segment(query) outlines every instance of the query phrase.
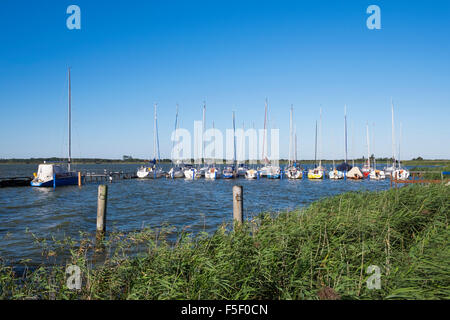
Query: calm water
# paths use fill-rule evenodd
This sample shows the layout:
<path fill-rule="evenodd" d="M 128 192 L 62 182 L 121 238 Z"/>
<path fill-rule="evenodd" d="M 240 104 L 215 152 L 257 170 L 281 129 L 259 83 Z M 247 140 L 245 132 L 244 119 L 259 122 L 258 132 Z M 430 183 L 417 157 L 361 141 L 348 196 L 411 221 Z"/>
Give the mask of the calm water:
<path fill-rule="evenodd" d="M 263 211 L 274 211 L 289 210 L 306 205 L 317 199 L 349 191 L 364 190 L 383 190 L 389 188 L 389 180 L 381 181 L 333 181 L 326 179 L 322 181 L 299 180 L 295 181 L 262 179 L 248 181 L 244 179 L 208 181 L 204 180 L 190 181 L 182 179 L 173 180 L 163 178 L 156 180 L 122 180 L 109 183 L 108 195 L 107 228 L 127 232 L 147 227 L 159 227 L 165 224 L 170 224 L 180 229 L 186 227 L 193 231 L 213 231 L 223 222 L 230 222 L 232 218 L 232 185 L 239 184 L 244 186 L 244 213 L 246 218 Z M 61 187 L 56 189 L 24 187 L 0 189 L 0 257 L 4 258 L 10 263 L 16 263 L 23 259 L 30 259 L 35 262 L 41 262 L 41 250 L 27 230 L 40 238 L 49 239 L 53 236 L 60 240 L 65 236 L 78 237 L 78 231 L 95 232 L 98 183 L 88 183 L 80 189 L 76 186 Z M 31 176 L 37 169 L 37 165 L 0 165 L 0 177 L 11 176 Z M 75 170 L 89 170 L 90 172 L 117 171 L 131 172 L 137 169 L 137 165 L 98 165 L 78 165 Z"/>

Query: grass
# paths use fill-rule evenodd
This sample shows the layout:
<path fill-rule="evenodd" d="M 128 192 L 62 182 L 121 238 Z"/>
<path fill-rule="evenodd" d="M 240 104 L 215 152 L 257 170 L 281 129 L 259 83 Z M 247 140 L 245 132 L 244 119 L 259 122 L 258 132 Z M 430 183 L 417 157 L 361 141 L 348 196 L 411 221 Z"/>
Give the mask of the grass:
<path fill-rule="evenodd" d="M 410 169 L 410 171 L 421 171 L 422 173 L 422 177 L 425 179 L 429 179 L 440 180 L 441 178 L 441 173 L 442 171 L 446 172 L 445 171 L 449 172 L 450 170 L 450 164 L 446 164 L 448 165 L 443 165 L 435 167 L 420 167 L 420 166 Z M 450 179 L 450 176 L 446 175 L 442 177 L 445 179 Z"/>
<path fill-rule="evenodd" d="M 450 204 L 450 188 L 443 185 L 425 186 L 410 186 L 381 192 L 347 193 L 316 202 L 304 209 L 276 214 L 264 213 L 232 231 L 230 226 L 220 226 L 213 235 L 181 233 L 175 243 L 165 240 L 170 230 L 146 230 L 126 235 L 114 234 L 105 242 L 103 253 L 96 251 L 95 242 L 86 237 L 80 242 L 69 240 L 62 241 L 59 248 L 46 249 L 46 254 L 56 255 L 59 251 L 70 250 L 71 255 L 66 264 L 76 264 L 81 268 L 82 288 L 77 291 L 67 289 L 65 266 L 41 267 L 20 277 L 14 274 L 12 267 L 0 266 L 0 297 L 4 299 L 450 299 L 450 257 L 448 223 Z M 371 275 L 365 272 L 370 265 L 377 265 L 381 271 L 381 289 L 368 289 L 366 282 Z"/>

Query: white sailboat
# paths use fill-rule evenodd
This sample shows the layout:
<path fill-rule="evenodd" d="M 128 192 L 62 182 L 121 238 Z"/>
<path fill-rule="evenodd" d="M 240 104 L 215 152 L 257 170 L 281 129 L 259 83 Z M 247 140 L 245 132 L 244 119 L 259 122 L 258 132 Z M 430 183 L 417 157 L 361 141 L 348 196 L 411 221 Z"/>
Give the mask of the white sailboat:
<path fill-rule="evenodd" d="M 317 179 L 323 179 L 324 175 L 324 169 L 321 164 L 321 160 L 319 160 L 319 164 L 317 167 L 317 164 L 314 169 L 309 169 L 308 172 L 308 179 L 316 180 Z M 316 120 L 315 141 L 315 163 L 316 165 L 317 158 L 317 122 Z M 322 109 L 320 109 L 320 129 L 321 127 L 322 113 Z"/>
<path fill-rule="evenodd" d="M 233 165 L 231 166 L 227 166 L 223 169 L 222 174 L 223 178 L 226 179 L 232 179 L 237 177 L 236 168 L 236 144 L 235 125 L 235 115 L 234 110 L 232 114 L 233 130 Z"/>
<path fill-rule="evenodd" d="M 410 173 L 407 169 L 403 168 L 402 169 L 400 158 L 400 150 L 402 131 L 402 123 L 400 123 L 400 134 L 398 152 L 398 166 L 393 172 L 393 177 L 398 180 L 406 180 L 409 178 L 410 174 Z"/>
<path fill-rule="evenodd" d="M 333 170 L 329 172 L 329 178 L 333 180 L 345 179 L 347 173 L 352 167 L 352 166 L 348 164 L 347 160 L 348 158 L 347 137 L 347 107 L 345 104 L 344 109 L 344 141 L 345 157 L 344 162 L 335 167 L 333 161 Z"/>
<path fill-rule="evenodd" d="M 288 166 L 286 169 L 285 173 L 287 178 L 290 179 L 301 179 L 303 175 L 301 169 L 297 167 L 296 158 L 297 151 L 297 147 L 296 143 L 297 141 L 296 136 L 296 132 L 294 135 L 293 126 L 293 107 L 291 104 L 290 117 L 290 128 L 289 149 L 289 153 Z"/>
<path fill-rule="evenodd" d="M 214 157 L 211 166 L 207 167 L 207 169 L 205 172 L 205 179 L 211 180 L 215 180 L 220 178 L 221 177 L 221 173 L 220 169 L 215 166 L 215 160 L 216 162 L 215 155 L 216 157 L 216 152 L 215 137 L 214 139 Z M 214 128 L 214 120 L 213 122 L 213 130 Z"/>
<path fill-rule="evenodd" d="M 370 152 L 369 135 L 369 131 L 368 122 L 366 122 L 366 133 L 367 151 L 367 161 L 363 166 L 361 170 L 361 173 L 362 171 L 364 177 L 368 177 L 370 173 L 372 170 L 370 159 Z"/>
<path fill-rule="evenodd" d="M 370 170 L 369 179 L 372 180 L 384 180 L 386 177 L 384 170 L 378 170 L 376 167 L 376 158 L 374 157 L 373 167 L 371 171 Z M 374 130 L 373 128 L 372 139 L 372 147 L 374 150 L 374 142 L 373 144 L 374 138 Z"/>
<path fill-rule="evenodd" d="M 173 153 L 172 156 L 172 166 L 168 173 L 168 176 L 173 179 L 178 178 L 184 178 L 184 172 L 182 162 L 178 160 L 174 162 L 173 157 Z M 178 105 L 177 103 L 176 110 L 175 129 L 175 133 L 178 127 Z M 174 151 L 174 147 L 175 139 L 172 144 L 172 154 Z"/>
<path fill-rule="evenodd" d="M 395 149 L 395 136 L 394 117 L 394 107 L 392 97 L 391 99 L 391 116 L 392 136 L 392 165 L 390 166 L 385 167 L 384 170 L 386 175 L 391 176 L 392 174 L 396 169 Z"/>
<path fill-rule="evenodd" d="M 37 173 L 34 173 L 34 178 L 31 182 L 31 186 L 36 187 L 53 187 L 67 185 L 78 185 L 78 176 L 76 172 L 71 171 L 71 87 L 70 68 L 68 68 L 68 153 L 67 168 L 61 164 L 55 163 L 47 163 L 39 164 Z"/>
<path fill-rule="evenodd" d="M 156 179 L 162 177 L 164 174 L 163 170 L 157 166 L 157 163 L 160 159 L 159 145 L 159 141 L 157 123 L 157 105 L 155 102 L 154 107 L 154 158 L 152 162 L 148 165 L 142 166 L 138 169 L 137 173 L 137 177 L 141 179 L 147 178 L 148 179 Z M 157 150 L 158 154 L 155 154 Z"/>
<path fill-rule="evenodd" d="M 263 166 L 258 170 L 261 177 L 266 177 L 270 179 L 279 179 L 281 175 L 280 176 L 281 171 L 279 166 L 275 166 L 271 164 L 265 152 L 265 146 L 267 134 L 267 126 L 268 108 L 268 104 L 267 99 L 266 97 L 265 104 L 265 112 L 264 125 L 263 136 L 262 157 L 262 161 L 264 162 L 264 166 Z"/>
<path fill-rule="evenodd" d="M 237 169 L 237 177 L 245 177 L 246 173 L 249 168 L 248 167 L 245 163 L 245 130 L 244 123 L 243 121 L 242 128 L 243 132 L 242 136 L 241 147 L 242 162 L 241 164 L 238 160 L 237 164 L 238 168 Z"/>

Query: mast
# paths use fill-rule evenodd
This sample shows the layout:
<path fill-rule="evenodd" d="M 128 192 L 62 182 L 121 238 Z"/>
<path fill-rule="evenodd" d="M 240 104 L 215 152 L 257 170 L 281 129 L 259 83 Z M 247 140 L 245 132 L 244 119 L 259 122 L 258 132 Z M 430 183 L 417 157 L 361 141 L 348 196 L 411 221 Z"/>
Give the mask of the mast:
<path fill-rule="evenodd" d="M 205 100 L 203 106 L 202 123 L 202 161 L 203 165 L 205 163 L 204 154 L 204 141 L 205 123 L 206 105 L 206 104 Z"/>
<path fill-rule="evenodd" d="M 266 97 L 265 104 L 265 112 L 264 123 L 263 138 L 262 155 L 262 159 L 264 162 L 265 164 L 265 152 L 264 147 L 265 149 L 266 130 L 267 114 L 268 106 L 267 99 Z"/>
<path fill-rule="evenodd" d="M 233 164 L 236 170 L 236 141 L 235 124 L 235 113 L 233 110 L 232 114 L 233 122 L 233 147 L 234 155 Z"/>
<path fill-rule="evenodd" d="M 398 157 L 399 169 L 401 165 L 400 162 L 400 147 L 402 139 L 402 122 L 400 122 L 400 131 L 399 135 L 398 150 Z"/>
<path fill-rule="evenodd" d="M 175 128 L 175 138 L 177 137 L 177 133 L 176 129 L 177 131 L 178 119 L 178 104 L 176 104 L 176 111 Z M 173 156 L 175 141 L 175 140 L 174 138 L 172 145 L 172 165 L 173 163 Z"/>
<path fill-rule="evenodd" d="M 366 133 L 367 149 L 367 153 L 368 151 L 367 156 L 368 154 L 367 163 L 369 169 L 370 167 L 370 152 L 369 135 L 369 129 L 368 122 L 366 122 Z"/>
<path fill-rule="evenodd" d="M 290 129 L 289 146 L 289 157 L 288 166 L 291 166 L 292 155 L 293 143 L 293 110 L 293 106 L 291 103 L 290 118 Z"/>
<path fill-rule="evenodd" d="M 159 140 L 157 123 L 157 105 L 155 102 L 154 107 L 154 159 L 160 161 Z"/>
<path fill-rule="evenodd" d="M 393 168 L 397 167 L 396 166 L 395 155 L 395 137 L 394 120 L 394 107 L 393 102 L 391 97 L 391 104 L 392 122 L 392 150 Z"/>
<path fill-rule="evenodd" d="M 242 131 L 243 129 L 242 137 L 241 148 L 241 152 L 243 164 L 245 164 L 246 159 L 245 158 L 245 131 L 244 120 L 242 123 Z"/>
<path fill-rule="evenodd" d="M 317 166 L 317 121 L 316 119 L 315 128 L 315 159 L 314 164 L 316 168 Z"/>
<path fill-rule="evenodd" d="M 298 162 L 297 161 L 297 139 L 296 126 L 294 126 L 294 163 Z"/>
<path fill-rule="evenodd" d="M 68 68 L 68 169 L 69 173 L 71 169 L 71 85 L 70 68 Z"/>
<path fill-rule="evenodd" d="M 322 108 L 320 108 L 320 115 L 319 132 L 319 156 L 320 154 L 319 161 L 319 167 L 321 167 L 322 149 Z"/>
<path fill-rule="evenodd" d="M 348 154 L 347 147 L 347 107 L 345 104 L 344 111 L 344 119 L 345 141 L 345 163 L 347 163 Z"/>
<path fill-rule="evenodd" d="M 213 164 L 215 167 L 216 161 L 216 136 L 214 136 L 214 151 Z M 212 127 L 214 133 L 214 127 L 215 129 L 214 123 L 214 119 L 212 122 Z"/>

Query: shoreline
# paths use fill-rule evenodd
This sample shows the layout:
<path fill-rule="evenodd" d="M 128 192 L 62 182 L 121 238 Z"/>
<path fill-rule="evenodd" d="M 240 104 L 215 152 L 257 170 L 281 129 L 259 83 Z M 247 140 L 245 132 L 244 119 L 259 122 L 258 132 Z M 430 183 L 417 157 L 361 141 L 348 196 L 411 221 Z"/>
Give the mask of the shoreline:
<path fill-rule="evenodd" d="M 450 211 L 450 188 L 443 185 L 425 186 L 414 186 L 375 192 L 350 192 L 316 201 L 304 208 L 279 214 L 264 213 L 233 231 L 230 224 L 219 227 L 214 234 L 181 234 L 175 243 L 164 240 L 164 233 L 148 229 L 127 235 L 115 235 L 104 244 L 110 250 L 105 261 L 93 268 L 87 253 L 95 252 L 96 244 L 90 241 L 70 242 L 73 254 L 68 263 L 79 266 L 83 275 L 83 287 L 78 292 L 65 287 L 65 266 L 53 266 L 51 275 L 38 270 L 29 273 L 22 281 L 29 282 L 27 286 L 20 285 L 11 268 L 0 265 L 0 286 L 5 288 L 2 298 L 15 298 L 4 293 L 13 292 L 21 298 L 34 297 L 47 300 L 51 295 L 57 299 L 243 299 L 445 299 L 450 296 L 448 219 Z M 367 289 L 366 282 L 369 276 L 366 272 L 369 265 L 378 265 L 381 271 L 381 288 L 377 290 Z M 42 288 L 38 283 L 49 284 L 50 276 L 54 285 L 50 290 Z M 133 257 L 127 254 L 139 247 L 143 250 Z M 52 257 L 58 253 L 49 249 L 45 253 Z"/>

